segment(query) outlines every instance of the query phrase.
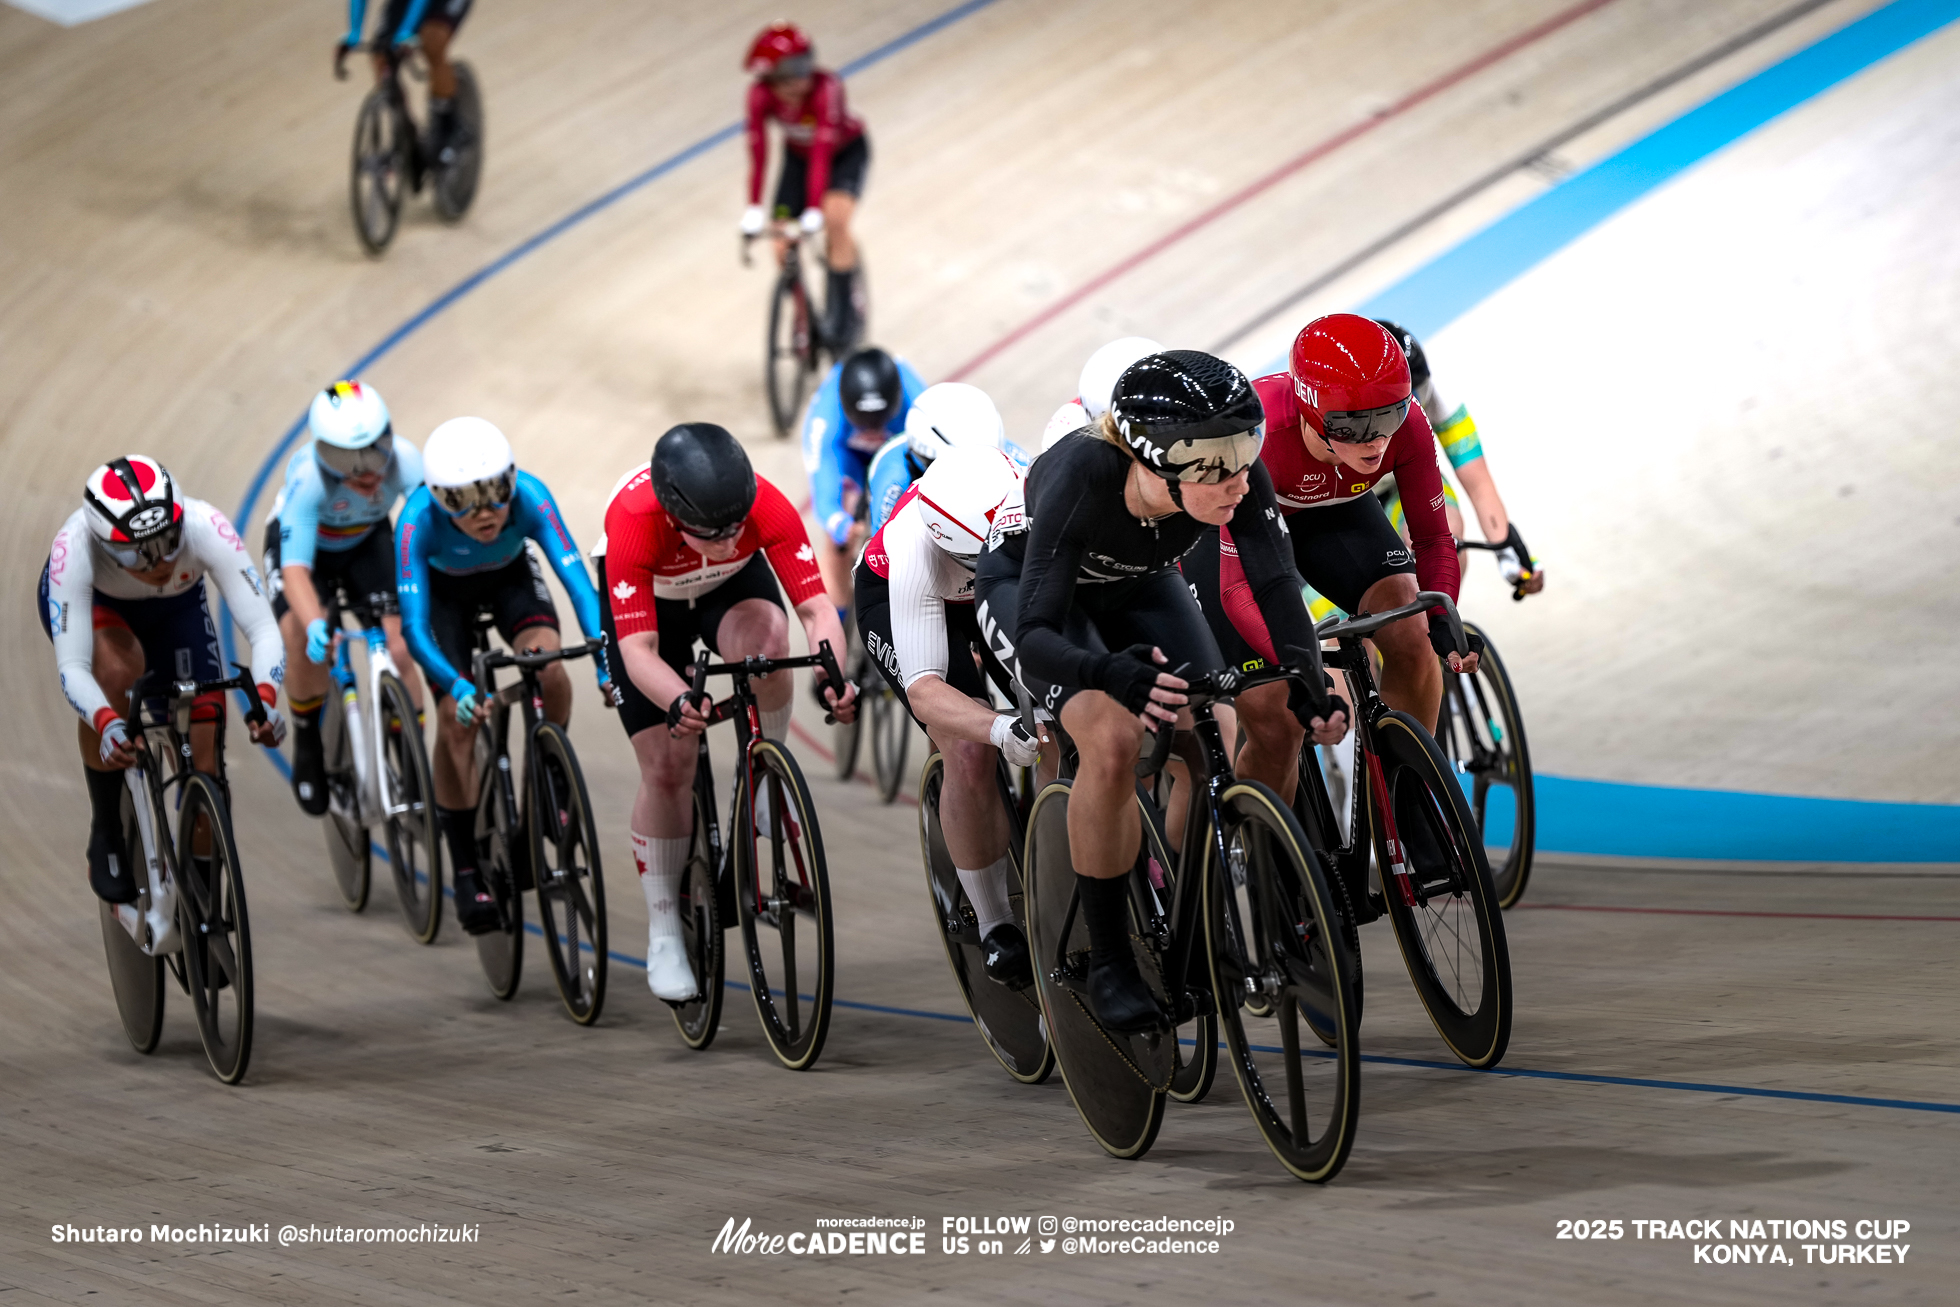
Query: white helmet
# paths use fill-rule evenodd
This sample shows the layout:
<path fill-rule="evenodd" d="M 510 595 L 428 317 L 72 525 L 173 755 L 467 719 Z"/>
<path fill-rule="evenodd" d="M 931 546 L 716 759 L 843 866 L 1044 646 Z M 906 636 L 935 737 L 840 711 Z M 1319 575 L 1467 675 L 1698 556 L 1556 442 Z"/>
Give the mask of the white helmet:
<path fill-rule="evenodd" d="M 922 463 L 931 463 L 949 449 L 969 446 L 998 450 L 1005 446 L 1004 423 L 990 398 L 981 389 L 965 383 L 943 382 L 926 388 L 913 401 L 906 418 L 905 435 L 911 452 Z"/>
<path fill-rule="evenodd" d="M 330 472 L 341 477 L 384 472 L 393 457 L 393 438 L 390 411 L 377 391 L 361 382 L 342 380 L 334 383 L 316 394 L 309 409 L 308 428 L 317 461 Z"/>
<path fill-rule="evenodd" d="M 1080 403 L 1072 400 L 1062 406 L 1052 415 L 1043 431 L 1040 449 L 1044 453 L 1067 436 L 1089 424 L 1090 420 L 1086 411 Z"/>
<path fill-rule="evenodd" d="M 917 483 L 917 511 L 934 541 L 941 549 L 970 566 L 995 530 L 1018 528 L 1024 511 L 1024 476 L 1018 465 L 999 449 L 968 446 L 950 449 L 934 461 Z"/>
<path fill-rule="evenodd" d="M 487 420 L 474 417 L 458 417 L 442 423 L 431 434 L 423 452 L 426 484 L 437 504 L 452 515 L 461 516 L 484 507 L 499 507 L 510 502 L 514 494 L 516 474 L 511 446 L 501 431 Z"/>
<path fill-rule="evenodd" d="M 1162 352 L 1163 348 L 1158 342 L 1142 337 L 1125 337 L 1107 343 L 1094 352 L 1085 363 L 1078 381 L 1078 398 L 1090 421 L 1098 420 L 1108 408 L 1117 379 L 1132 364 L 1144 357 Z"/>

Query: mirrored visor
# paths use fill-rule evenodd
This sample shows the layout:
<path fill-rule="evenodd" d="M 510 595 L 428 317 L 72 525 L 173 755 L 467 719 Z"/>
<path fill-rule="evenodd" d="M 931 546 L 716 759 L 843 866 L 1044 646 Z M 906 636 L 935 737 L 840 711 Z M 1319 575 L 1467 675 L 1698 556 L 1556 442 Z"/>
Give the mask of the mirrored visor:
<path fill-rule="evenodd" d="M 321 465 L 342 479 L 361 475 L 385 473 L 393 457 L 393 436 L 391 426 L 369 445 L 358 449 L 344 448 L 316 440 L 314 444 L 315 457 Z"/>
<path fill-rule="evenodd" d="M 1363 444 L 1391 436 L 1404 424 L 1413 395 L 1394 404 L 1375 409 L 1346 412 L 1330 412 L 1324 415 L 1324 431 L 1329 440 L 1353 444 Z"/>
<path fill-rule="evenodd" d="M 442 508 L 452 516 L 464 516 L 482 509 L 497 509 L 509 504 L 514 494 L 516 472 L 514 466 L 494 477 L 484 478 L 459 486 L 442 487 L 430 486 L 431 495 Z"/>
<path fill-rule="evenodd" d="M 1166 463 L 1178 469 L 1175 479 L 1182 482 L 1215 483 L 1230 479 L 1257 460 L 1263 445 L 1265 428 L 1263 423 L 1251 429 L 1226 435 L 1176 443 L 1166 453 Z"/>

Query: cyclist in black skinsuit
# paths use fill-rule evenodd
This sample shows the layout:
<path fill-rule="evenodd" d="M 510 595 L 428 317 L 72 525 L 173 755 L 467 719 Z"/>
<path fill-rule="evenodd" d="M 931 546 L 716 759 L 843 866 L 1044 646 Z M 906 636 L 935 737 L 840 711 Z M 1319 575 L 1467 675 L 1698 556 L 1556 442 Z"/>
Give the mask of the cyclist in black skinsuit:
<path fill-rule="evenodd" d="M 1048 716 L 1059 719 L 1076 745 L 1079 760 L 1069 810 L 1072 861 L 1091 942 L 1090 1005 L 1098 1021 L 1113 1031 L 1143 1030 L 1165 1020 L 1130 950 L 1126 878 L 1140 840 L 1132 770 L 1145 730 L 1176 719 L 1188 682 L 1172 672 L 1206 673 L 1225 663 L 1177 562 L 1211 527 L 1229 521 L 1242 544 L 1247 579 L 1282 651 L 1309 673 L 1291 705 L 1310 731 L 1336 739 L 1345 731 L 1345 706 L 1321 690 L 1326 683 L 1271 482 L 1259 460 L 1264 412 L 1245 375 L 1224 361 L 1192 350 L 1149 355 L 1123 372 L 1104 418 L 1063 439 L 1035 462 L 1026 486 L 1026 530 L 999 536 L 979 560 L 976 615 L 991 647 Z"/>

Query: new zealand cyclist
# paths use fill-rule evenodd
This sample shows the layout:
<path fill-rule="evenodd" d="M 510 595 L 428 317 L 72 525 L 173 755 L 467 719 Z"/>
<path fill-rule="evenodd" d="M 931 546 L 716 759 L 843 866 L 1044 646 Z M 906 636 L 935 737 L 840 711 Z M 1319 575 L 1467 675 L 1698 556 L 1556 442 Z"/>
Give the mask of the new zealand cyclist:
<path fill-rule="evenodd" d="M 611 657 L 623 669 L 621 719 L 639 763 L 640 782 L 631 814 L 630 836 L 649 915 L 648 984 L 655 996 L 675 1004 L 697 997 L 696 983 L 686 958 L 676 905 L 692 833 L 692 786 L 697 760 L 697 740 L 708 722 L 687 696 L 697 638 L 722 660 L 789 655 L 783 592 L 786 588 L 813 651 L 826 639 L 835 652 L 845 649 L 843 628 L 824 594 L 807 534 L 797 512 L 777 487 L 754 474 L 745 451 L 727 429 L 705 422 L 674 426 L 656 442 L 651 459 L 620 480 L 609 499 L 598 557 L 600 582 L 610 598 L 604 618 Z M 792 678 L 787 670 L 753 682 L 764 736 L 782 740 L 791 715 Z M 821 692 L 841 720 L 852 720 L 856 690 L 846 685 L 841 701 L 828 685 Z"/>
<path fill-rule="evenodd" d="M 1098 420 L 1109 407 L 1110 397 L 1117 379 L 1131 364 L 1142 358 L 1162 351 L 1162 346 L 1153 340 L 1141 337 L 1124 337 L 1106 343 L 1091 354 L 1079 374 L 1077 397 L 1062 405 L 1050 418 L 1044 429 L 1041 446 L 1044 451 L 1075 431 Z"/>
<path fill-rule="evenodd" d="M 1014 866 L 1007 850 L 1011 830 L 994 785 L 997 749 L 1015 766 L 1034 766 L 1040 742 L 1027 733 L 1016 714 L 994 712 L 973 653 L 985 645 L 973 610 L 974 566 L 991 531 L 1018 528 L 1023 510 L 1023 475 L 1014 461 L 995 448 L 964 446 L 942 451 L 873 536 L 856 568 L 857 618 L 865 647 L 945 761 L 940 816 L 948 851 L 977 918 L 990 979 L 1020 989 L 1034 980 L 1025 939 L 1014 921 L 1009 898 Z M 988 669 L 1012 692 L 996 662 L 988 655 Z"/>
<path fill-rule="evenodd" d="M 851 354 L 829 370 L 806 414 L 802 434 L 803 458 L 811 489 L 811 516 L 822 528 L 816 555 L 827 593 L 841 614 L 849 606 L 850 566 L 867 533 L 862 524 L 871 458 L 892 438 L 903 433 L 911 405 L 927 386 L 909 364 L 876 347 L 868 347 Z"/>
<path fill-rule="evenodd" d="M 496 903 L 479 878 L 474 828 L 476 802 L 473 754 L 477 722 L 488 710 L 469 678 L 475 619 L 482 610 L 494 614 L 497 630 L 516 653 L 561 648 L 556 607 L 527 540 L 540 546 L 565 589 L 587 640 L 601 637 L 600 603 L 580 554 L 545 483 L 515 467 L 511 446 L 501 431 L 484 419 L 461 416 L 436 427 L 424 449 L 425 484 L 410 493 L 397 525 L 398 590 L 405 640 L 439 696 L 438 740 L 433 762 L 437 814 L 450 851 L 458 920 L 467 933 L 478 934 L 497 928 Z M 539 672 L 546 717 L 562 725 L 569 720 L 572 690 L 563 663 L 552 663 Z M 603 657 L 595 668 L 602 694 L 613 693 Z"/>
<path fill-rule="evenodd" d="M 768 161 L 767 124 L 772 118 L 783 126 L 784 158 L 773 201 L 775 216 L 787 220 L 793 213 L 806 236 L 826 231 L 826 334 L 840 353 L 854 345 L 862 319 L 855 302 L 854 273 L 859 259 L 850 227 L 863 188 L 871 150 L 862 123 L 848 112 L 843 82 L 835 74 L 815 67 L 813 45 L 796 26 L 778 22 L 757 35 L 744 64 L 754 79 L 747 97 L 746 126 L 750 157 L 748 204 L 740 224 L 745 236 L 762 234 L 770 217 L 762 208 L 762 189 Z"/>
<path fill-rule="evenodd" d="M 390 414 L 378 391 L 359 382 L 339 381 L 316 394 L 307 415 L 310 441 L 293 454 L 265 530 L 263 564 L 272 603 L 285 642 L 288 676 L 286 691 L 293 724 L 292 788 L 301 809 L 312 816 L 324 814 L 329 800 L 320 727 L 322 705 L 331 685 L 328 670 L 334 632 L 329 630 L 322 596 L 342 587 L 351 603 L 363 603 L 378 595 L 390 651 L 419 707 L 422 693 L 402 635 L 396 599 L 394 534 L 388 516 L 404 493 L 423 482 L 421 452 L 393 432 Z"/>
<path fill-rule="evenodd" d="M 1177 719 L 1187 683 L 1176 672 L 1206 673 L 1224 666 L 1217 644 L 1176 564 L 1212 526 L 1234 521 L 1247 543 L 1246 565 L 1261 613 L 1307 676 L 1298 709 L 1318 733 L 1345 729 L 1344 708 L 1325 695 L 1316 642 L 1287 555 L 1286 535 L 1271 482 L 1259 458 L 1265 422 L 1252 384 L 1228 362 L 1191 350 L 1150 355 L 1124 371 L 1100 424 L 1070 435 L 1035 460 L 1027 481 L 1027 530 L 1003 536 L 982 555 L 977 574 L 978 620 L 997 656 L 1072 736 L 1080 757 L 1067 817 L 1079 899 L 1092 944 L 1088 997 L 1096 1019 L 1111 1030 L 1147 1030 L 1165 1019 L 1131 956 L 1127 881 L 1140 839 L 1133 768 L 1145 730 Z"/>
<path fill-rule="evenodd" d="M 123 770 L 140 760 L 126 717 L 132 692 L 150 671 L 170 680 L 216 681 L 227 677 L 203 582 L 208 573 L 250 641 L 252 675 L 267 712 L 265 725 L 250 727 L 253 742 L 275 747 L 284 740 L 284 724 L 275 705 L 284 670 L 279 630 L 245 547 L 224 513 L 204 501 L 181 497 L 170 475 L 152 458 L 135 454 L 96 468 L 85 485 L 84 502 L 57 531 L 38 583 L 41 624 L 53 643 L 62 690 L 80 718 L 79 739 L 91 806 L 88 875 L 91 890 L 108 904 L 134 902 L 141 888 L 122 833 Z M 221 693 L 195 701 L 190 735 L 195 768 L 214 773 L 217 723 L 226 711 Z"/>
<path fill-rule="evenodd" d="M 980 389 L 962 382 L 941 382 L 927 388 L 913 401 L 906 418 L 903 440 L 889 440 L 870 462 L 868 531 L 875 534 L 890 517 L 904 492 L 918 480 L 942 453 L 955 448 L 974 447 L 1004 451 L 1014 460 L 1014 452 L 1008 449 L 1003 422 L 991 399 Z"/>
<path fill-rule="evenodd" d="M 375 45 L 404 46 L 419 42 L 429 68 L 430 120 L 426 158 L 447 162 L 446 154 L 454 148 L 457 120 L 455 106 L 456 76 L 447 56 L 448 46 L 470 10 L 474 0 L 387 0 L 376 30 Z M 346 56 L 362 42 L 368 0 L 348 0 L 349 28 L 335 52 L 335 76 L 343 76 Z M 387 75 L 387 56 L 378 49 L 373 58 L 377 80 Z"/>

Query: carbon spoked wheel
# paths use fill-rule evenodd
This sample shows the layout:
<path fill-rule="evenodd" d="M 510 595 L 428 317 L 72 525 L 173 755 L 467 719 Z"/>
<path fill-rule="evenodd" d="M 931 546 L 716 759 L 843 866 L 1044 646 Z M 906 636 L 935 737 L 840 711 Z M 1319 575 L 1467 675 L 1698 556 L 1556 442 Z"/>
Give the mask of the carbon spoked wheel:
<path fill-rule="evenodd" d="M 430 766 L 412 700 L 401 680 L 386 673 L 379 678 L 380 708 L 379 721 L 383 736 L 381 785 L 386 827 L 386 840 L 397 892 L 407 926 L 419 943 L 431 943 L 439 932 L 442 915 L 442 877 Z"/>
<path fill-rule="evenodd" d="M 1421 1002 L 1450 1050 L 1470 1067 L 1496 1066 L 1508 1043 L 1512 1018 L 1511 975 L 1503 923 L 1483 850 L 1462 793 L 1433 739 L 1411 717 L 1391 710 L 1375 722 L 1374 733 L 1397 830 L 1408 853 L 1407 903 L 1400 876 L 1384 875 L 1383 893 L 1395 935 Z M 1378 814 L 1375 835 L 1378 866 L 1393 868 Z"/>
<path fill-rule="evenodd" d="M 1111 1155 L 1127 1159 L 1143 1156 L 1153 1144 L 1164 1118 L 1167 1086 L 1175 1070 L 1174 1044 L 1168 1036 L 1157 1036 L 1157 1056 L 1140 1065 L 1137 1053 L 1148 1050 L 1146 1037 L 1106 1033 L 1090 1014 L 1085 1001 L 1062 981 L 1087 977 L 1089 934 L 1076 905 L 1075 872 L 1069 852 L 1067 809 L 1070 787 L 1064 780 L 1047 785 L 1037 797 L 1030 819 L 1023 862 L 1030 947 L 1049 1038 L 1070 1096 L 1093 1138 Z"/>
<path fill-rule="evenodd" d="M 984 948 L 976 919 L 944 841 L 938 812 L 944 779 L 944 759 L 936 753 L 929 758 L 922 773 L 920 796 L 920 829 L 923 858 L 932 906 L 952 972 L 984 1041 L 1011 1077 L 1024 1085 L 1044 1082 L 1054 1068 L 1054 1055 L 1046 1037 L 1038 994 L 1032 986 L 1016 992 L 989 979 L 985 973 Z M 1009 900 L 1016 909 L 1016 921 L 1026 929 L 1025 903 L 1017 885 Z"/>
<path fill-rule="evenodd" d="M 1486 640 L 1476 673 L 1467 675 L 1445 672 L 1444 735 L 1438 742 L 1468 791 L 1471 815 L 1482 838 L 1499 906 L 1508 909 L 1521 899 L 1530 875 L 1535 843 L 1535 800 L 1528 746 L 1512 683 L 1489 637 L 1471 623 L 1465 628 Z"/>
<path fill-rule="evenodd" d="M 493 995 L 500 1000 L 509 1001 L 518 990 L 523 958 L 523 901 L 518 886 L 520 843 L 529 844 L 526 832 L 519 830 L 516 816 L 507 800 L 505 790 L 495 772 L 485 769 L 479 772 L 479 795 L 475 824 L 479 874 L 484 885 L 496 899 L 502 927 L 474 937 L 480 965 Z"/>
<path fill-rule="evenodd" d="M 539 724 L 531 740 L 538 761 L 532 770 L 536 786 L 531 807 L 531 854 L 540 923 L 558 988 L 568 1014 L 582 1026 L 594 1023 L 603 1009 L 607 978 L 608 936 L 602 869 L 588 792 L 569 738 L 561 726 L 548 721 Z"/>
<path fill-rule="evenodd" d="M 360 107 L 353 144 L 350 198 L 354 227 L 366 251 L 376 256 L 383 252 L 395 234 L 408 173 L 406 127 L 379 86 L 367 94 Z"/>
<path fill-rule="evenodd" d="M 1220 1025 L 1239 1085 L 1263 1139 L 1287 1170 L 1302 1181 L 1325 1182 L 1342 1169 L 1358 1126 L 1360 1079 L 1356 1013 L 1347 950 L 1327 882 L 1296 818 L 1264 785 L 1242 782 L 1222 795 L 1226 866 L 1207 859 L 1206 932 L 1214 989 L 1220 1002 Z M 1332 1031 L 1331 1048 L 1302 1049 L 1301 1031 L 1308 1028 Z M 1254 993 L 1264 995 L 1263 1011 L 1254 1013 L 1243 1000 Z"/>
<path fill-rule="evenodd" d="M 151 1054 L 159 1042 L 164 1010 L 164 960 L 144 953 L 121 923 L 113 906 L 98 901 L 108 970 L 123 1029 L 136 1053 Z M 141 861 L 143 846 L 132 799 L 126 787 L 122 797 L 124 845 L 134 863 Z"/>
<path fill-rule="evenodd" d="M 697 981 L 698 997 L 692 1001 L 672 1005 L 676 1025 L 686 1045 L 698 1051 L 709 1047 L 717 1034 L 725 993 L 724 927 L 728 924 L 721 914 L 717 884 L 720 847 L 710 802 L 698 784 L 694 792 L 694 826 L 689 858 L 682 881 L 678 907 L 687 955 Z"/>
<path fill-rule="evenodd" d="M 808 1069 L 820 1054 L 830 1020 L 834 980 L 834 950 L 830 895 L 821 837 L 812 801 L 796 761 L 778 742 L 762 739 L 753 744 L 749 757 L 754 790 L 743 798 L 733 822 L 737 849 L 737 901 L 752 994 L 765 1036 L 778 1059 L 791 1070 Z"/>
<path fill-rule="evenodd" d="M 460 61 L 452 64 L 456 79 L 454 135 L 448 145 L 448 160 L 436 162 L 432 199 L 439 216 L 450 223 L 459 220 L 473 203 L 481 173 L 485 142 L 483 105 L 471 65 Z"/>
<path fill-rule="evenodd" d="M 199 772 L 186 782 L 178 824 L 177 872 L 179 879 L 178 911 L 187 985 L 207 1058 L 215 1074 L 225 1084 L 236 1084 L 244 1077 L 251 1053 L 254 1008 L 251 944 L 245 893 L 226 801 L 216 780 Z"/>
<path fill-rule="evenodd" d="M 371 841 L 361 820 L 359 787 L 341 692 L 337 685 L 328 689 L 320 725 L 329 792 L 329 808 L 323 825 L 332 872 L 343 903 L 351 912 L 360 913 L 367 904 L 371 885 Z"/>
<path fill-rule="evenodd" d="M 874 773 L 882 801 L 890 805 L 904 786 L 906 764 L 912 732 L 912 718 L 884 678 L 875 676 L 869 687 L 868 710 Z"/>
<path fill-rule="evenodd" d="M 800 276 L 793 266 L 787 266 L 776 282 L 771 304 L 766 348 L 764 381 L 774 428 L 780 438 L 788 435 L 802 406 L 815 355 L 814 326 L 810 304 Z"/>

